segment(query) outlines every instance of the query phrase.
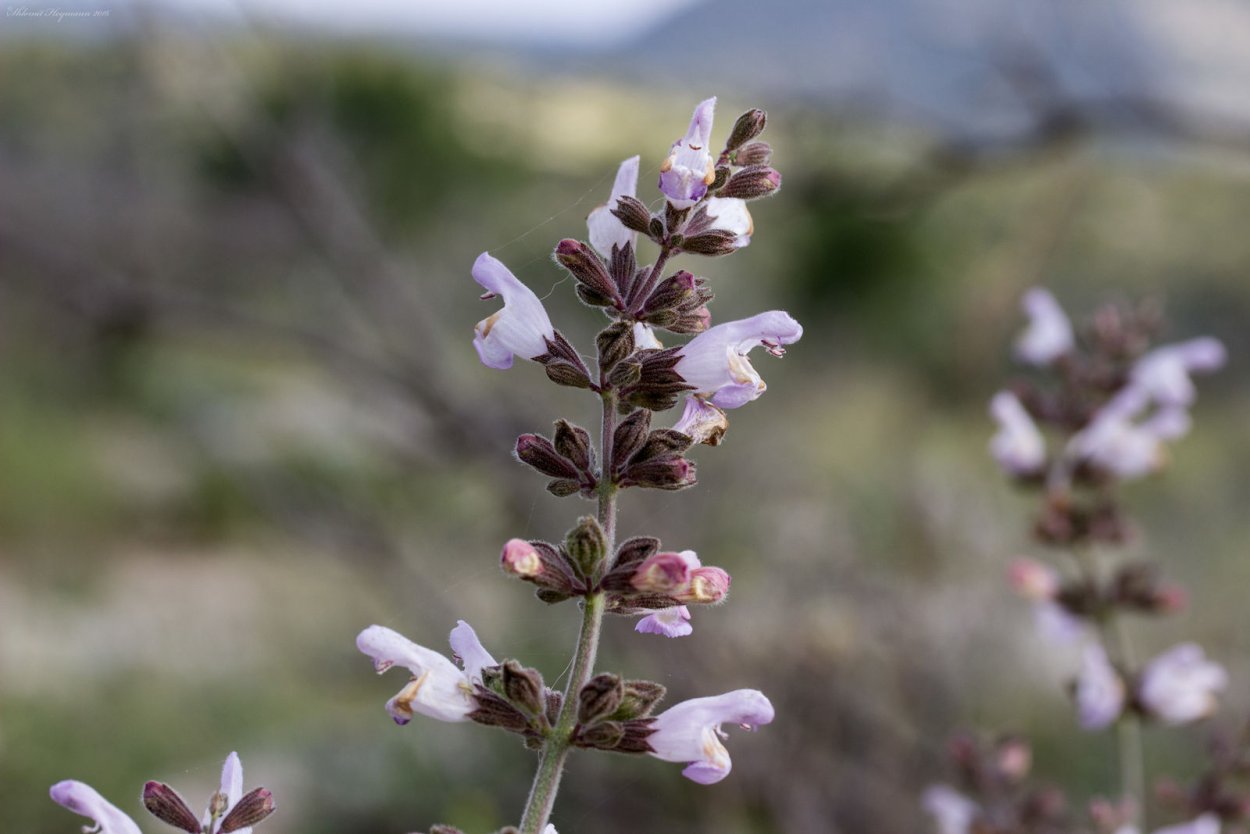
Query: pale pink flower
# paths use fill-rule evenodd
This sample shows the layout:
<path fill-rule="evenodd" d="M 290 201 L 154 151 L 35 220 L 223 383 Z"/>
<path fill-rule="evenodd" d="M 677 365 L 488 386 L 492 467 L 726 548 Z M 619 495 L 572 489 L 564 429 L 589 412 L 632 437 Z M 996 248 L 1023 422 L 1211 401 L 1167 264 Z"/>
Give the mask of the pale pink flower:
<path fill-rule="evenodd" d="M 1107 727 L 1119 718 L 1125 705 L 1125 686 L 1119 674 L 1111 664 L 1101 645 L 1091 644 L 1085 648 L 1081 670 L 1076 682 L 1075 696 L 1080 726 L 1087 730 L 1097 730 Z"/>
<path fill-rule="evenodd" d="M 481 668 L 497 665 L 492 656 L 484 649 L 472 628 L 465 621 L 460 621 L 450 636 L 451 647 L 463 664 L 463 670 L 443 655 L 414 643 L 391 629 L 376 625 L 365 628 L 356 639 L 357 647 L 373 660 L 377 671 L 380 675 L 396 664 L 408 668 L 413 676 L 408 684 L 386 704 L 386 709 L 398 725 L 406 724 L 416 712 L 439 720 L 452 722 L 465 720 L 477 708 L 474 696 L 474 685 L 481 682 Z"/>
<path fill-rule="evenodd" d="M 970 834 L 972 824 L 980 812 L 980 806 L 974 801 L 946 785 L 935 785 L 928 788 L 923 794 L 922 803 L 925 810 L 933 816 L 937 826 L 937 834 Z"/>
<path fill-rule="evenodd" d="M 477 324 L 475 328 L 474 346 L 483 365 L 497 369 L 509 369 L 515 356 L 530 360 L 547 353 L 546 340 L 554 337 L 554 329 L 542 303 L 532 291 L 517 279 L 505 265 L 485 251 L 477 258 L 472 269 L 472 276 L 487 292 L 482 298 L 503 297 L 503 308 Z"/>
<path fill-rule="evenodd" d="M 1015 347 L 1017 356 L 1027 363 L 1045 367 L 1072 350 L 1074 343 L 1073 331 L 1069 319 L 1050 292 L 1042 288 L 1032 288 L 1023 295 L 1021 306 L 1029 318 L 1028 326 L 1018 339 Z"/>
<path fill-rule="evenodd" d="M 716 97 L 701 102 L 696 108 L 686 135 L 674 143 L 669 155 L 660 168 L 659 188 L 674 207 L 679 209 L 690 208 L 704 196 L 714 179 L 714 160 L 708 149 L 712 129 Z"/>
<path fill-rule="evenodd" d="M 751 349 L 762 346 L 777 357 L 785 354 L 782 346 L 797 342 L 802 336 L 802 327 L 788 314 L 782 311 L 770 311 L 745 319 L 716 325 L 698 335 L 683 347 L 675 369 L 685 381 L 695 387 L 694 394 L 723 409 L 737 408 L 759 397 L 766 389 L 765 383 L 746 357 Z"/>
<path fill-rule="evenodd" d="M 1202 337 L 1171 345 L 1161 346 L 1152 350 L 1136 362 L 1131 372 L 1130 385 L 1138 389 L 1162 406 L 1174 406 L 1187 407 L 1193 403 L 1196 393 L 1190 374 L 1196 372 L 1210 372 L 1220 369 L 1226 360 L 1226 353 L 1221 341 L 1210 337 Z"/>
<path fill-rule="evenodd" d="M 646 739 L 653 755 L 665 761 L 688 763 L 682 775 L 701 784 L 711 784 L 722 780 L 731 770 L 730 756 L 722 741 L 725 735 L 720 729 L 723 723 L 739 724 L 743 729 L 752 730 L 773 720 L 774 710 L 768 699 L 760 691 L 743 689 L 716 696 L 687 700 L 670 708 L 655 718 L 653 725 L 654 733 Z"/>
<path fill-rule="evenodd" d="M 1208 716 L 1217 708 L 1217 693 L 1225 688 L 1228 682 L 1227 674 L 1222 666 L 1206 659 L 1200 645 L 1186 643 L 1177 646 L 1151 660 L 1142 671 L 1138 695 L 1139 702 L 1153 715 L 1165 723 L 1174 725 L 1186 723 Z"/>
<path fill-rule="evenodd" d="M 657 610 L 641 618 L 635 627 L 635 631 L 639 633 L 660 635 L 672 638 L 687 636 L 693 632 L 693 628 L 690 623 L 691 614 L 687 606 L 679 605 Z"/>
<path fill-rule="evenodd" d="M 1036 425 L 1015 394 L 1002 390 L 991 399 L 990 413 L 999 426 L 999 430 L 990 440 L 990 452 L 1001 468 L 1009 474 L 1020 476 L 1032 475 L 1041 471 L 1046 462 L 1045 440 Z"/>
<path fill-rule="evenodd" d="M 606 257 L 610 256 L 613 245 L 623 249 L 626 245 L 635 245 L 637 234 L 626 228 L 616 216 L 611 213 L 621 196 L 636 197 L 639 168 L 639 157 L 635 156 L 623 161 L 620 165 L 607 203 L 592 210 L 587 218 L 589 241 L 598 252 Z"/>
<path fill-rule="evenodd" d="M 75 780 L 66 780 L 54 784 L 50 790 L 50 795 L 53 800 L 70 811 L 93 820 L 95 824 L 95 829 L 84 828 L 84 832 L 93 830 L 98 834 L 141 834 L 139 827 L 130 817 L 105 799 L 89 785 Z"/>

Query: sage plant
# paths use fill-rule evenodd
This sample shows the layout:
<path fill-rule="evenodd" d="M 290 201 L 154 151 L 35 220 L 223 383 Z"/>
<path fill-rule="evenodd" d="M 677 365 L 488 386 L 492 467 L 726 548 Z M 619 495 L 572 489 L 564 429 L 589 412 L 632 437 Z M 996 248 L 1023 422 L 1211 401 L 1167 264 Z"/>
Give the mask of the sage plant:
<path fill-rule="evenodd" d="M 758 346 L 779 357 L 803 332 L 786 312 L 772 311 L 712 326 L 710 281 L 682 268 L 665 274 L 677 255 L 725 256 L 750 243 L 754 228 L 746 202 L 772 195 L 781 185 L 767 143 L 757 140 L 766 124 L 765 112 L 754 109 L 737 118 L 720 153 L 711 152 L 715 98 L 698 104 L 689 127 L 659 166 L 660 208 L 654 212 L 638 196 L 639 156 L 621 162 L 607 204 L 589 213 L 586 240 L 562 239 L 554 248 L 554 261 L 571 276 L 578 299 L 606 315 L 606 325 L 596 336 L 594 368 L 555 327 L 539 298 L 491 253 L 480 254 L 470 271 L 487 299 L 501 299 L 503 306 L 477 324 L 473 344 L 483 366 L 510 369 L 517 357 L 540 364 L 552 383 L 584 390 L 600 400 L 603 418 L 597 436 L 565 419 L 556 420 L 551 436 L 525 433 L 516 440 L 516 459 L 546 477 L 548 492 L 596 502 L 596 512 L 580 517 L 560 542 L 512 538 L 501 547 L 503 573 L 534 586 L 537 599 L 551 605 L 572 601 L 581 609 L 581 627 L 563 692 L 546 686 L 542 673 L 513 659 L 497 660 L 462 620 L 449 635 L 454 660 L 376 624 L 361 632 L 356 643 L 381 673 L 398 664 L 412 674 L 385 709 L 402 726 L 417 714 L 444 721 L 472 721 L 518 734 L 538 756 L 533 784 L 518 827 L 523 834 L 553 833 L 549 820 L 565 766 L 573 748 L 648 755 L 685 765 L 683 776 L 705 785 L 725 779 L 732 767 L 721 726 L 731 723 L 750 730 L 773 720 L 773 706 L 760 691 L 746 689 L 687 700 L 654 715 L 666 689 L 658 683 L 595 669 L 605 614 L 637 617 L 636 632 L 673 638 L 692 633 L 692 606 L 721 603 L 729 590 L 730 576 L 721 568 L 703 564 L 693 550 L 665 550 L 656 536 L 618 536 L 617 503 L 628 488 L 679 490 L 696 484 L 696 465 L 687 455 L 696 444 L 718 445 L 728 425 L 725 412 L 756 400 L 767 387 L 747 357 Z M 681 416 L 672 427 L 656 427 L 656 417 L 684 400 Z M 658 247 L 653 263 L 639 264 L 639 237 Z M 665 348 L 656 331 L 694 338 Z M 459 830 L 442 824 L 432 834 L 453 834 Z"/>
<path fill-rule="evenodd" d="M 1029 744 L 1015 735 L 987 741 L 960 736 L 950 746 L 961 789 L 940 785 L 927 790 L 924 801 L 942 834 L 1020 834 L 1072 832 L 1136 834 L 1145 829 L 1148 800 L 1141 737 L 1144 724 L 1183 725 L 1211 716 L 1228 681 L 1226 671 L 1193 642 L 1184 642 L 1147 661 L 1138 657 L 1131 641 L 1130 617 L 1168 615 L 1185 605 L 1186 593 L 1153 563 L 1119 558 L 1115 550 L 1138 532 L 1127 516 L 1119 492 L 1123 483 L 1160 472 L 1167 461 L 1167 445 L 1187 433 L 1196 390 L 1191 375 L 1217 370 L 1226 359 L 1222 344 L 1209 336 L 1157 347 L 1151 344 L 1161 323 L 1153 308 L 1104 307 L 1079 333 L 1050 292 L 1036 287 L 1025 294 L 1022 305 L 1029 322 L 1015 345 L 1015 356 L 1036 372 L 992 397 L 989 411 L 998 425 L 989 452 L 1015 484 L 1040 496 L 1031 537 L 1058 557 L 1054 562 L 1020 558 L 1009 567 L 1011 586 L 1032 604 L 1039 631 L 1047 638 L 1073 645 L 1077 671 L 1070 685 L 1078 726 L 1091 733 L 1114 727 L 1118 737 L 1119 798 L 1093 800 L 1084 815 L 1071 813 L 1061 790 L 1031 783 Z M 1213 765 L 1189 791 L 1174 786 L 1158 797 L 1181 821 L 1154 834 L 1214 834 L 1246 831 L 1250 816 L 1250 735 L 1220 742 L 1213 748 Z"/>

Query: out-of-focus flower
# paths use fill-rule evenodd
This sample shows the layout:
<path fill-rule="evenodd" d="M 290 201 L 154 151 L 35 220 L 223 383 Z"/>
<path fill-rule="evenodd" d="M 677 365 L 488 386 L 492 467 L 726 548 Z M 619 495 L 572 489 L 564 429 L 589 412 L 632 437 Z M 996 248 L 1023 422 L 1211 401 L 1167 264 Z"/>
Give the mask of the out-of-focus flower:
<path fill-rule="evenodd" d="M 708 228 L 729 232 L 736 235 L 733 244 L 737 249 L 749 245 L 754 229 L 754 223 L 744 199 L 714 197 L 707 200 L 707 211 L 711 224 Z"/>
<path fill-rule="evenodd" d="M 529 360 L 547 353 L 546 340 L 554 337 L 554 329 L 542 303 L 532 291 L 517 279 L 505 265 L 485 251 L 477 258 L 472 269 L 472 276 L 487 292 L 482 298 L 503 297 L 504 307 L 475 326 L 474 346 L 483 365 L 497 369 L 507 369 L 512 366 L 514 355 Z"/>
<path fill-rule="evenodd" d="M 708 149 L 712 128 L 716 98 L 712 97 L 702 102 L 695 108 L 691 123 L 685 136 L 674 143 L 668 157 L 660 167 L 659 189 L 665 194 L 671 204 L 678 209 L 690 208 L 703 197 L 714 180 L 714 160 Z"/>
<path fill-rule="evenodd" d="M 672 638 L 687 636 L 693 632 L 693 628 L 690 623 L 691 613 L 686 605 L 679 605 L 656 611 L 640 619 L 634 630 L 639 633 L 660 635 Z"/>
<path fill-rule="evenodd" d="M 611 213 L 619 198 L 623 196 L 632 197 L 636 196 L 640 157 L 635 156 L 625 160 L 620 164 L 608 202 L 592 210 L 586 219 L 590 243 L 600 253 L 606 257 L 610 255 L 614 245 L 621 248 L 635 244 L 637 233 L 627 229 L 621 221 Z"/>
<path fill-rule="evenodd" d="M 1020 476 L 1034 475 L 1041 471 L 1046 461 L 1045 441 L 1040 431 L 1015 394 L 1002 390 L 991 399 L 990 413 L 999 426 L 999 431 L 990 439 L 990 451 L 1001 468 L 1009 474 Z"/>
<path fill-rule="evenodd" d="M 1187 723 L 1210 715 L 1217 707 L 1216 694 L 1227 686 L 1227 674 L 1223 667 L 1206 659 L 1200 645 L 1186 643 L 1177 646 L 1153 659 L 1143 668 L 1137 699 L 1153 715 L 1165 723 L 1173 725 Z"/>
<path fill-rule="evenodd" d="M 1046 366 L 1073 349 L 1074 343 L 1073 329 L 1068 318 L 1052 294 L 1043 288 L 1032 288 L 1026 292 L 1022 299 L 1021 305 L 1029 320 L 1029 324 L 1017 340 L 1015 347 L 1017 356 L 1023 361 L 1038 366 Z"/>
<path fill-rule="evenodd" d="M 1123 710 L 1125 702 L 1125 687 L 1120 675 L 1111 664 L 1101 645 L 1091 644 L 1085 648 L 1081 671 L 1076 681 L 1075 696 L 1080 726 L 1087 730 L 1098 730 L 1108 726 L 1118 719 Z"/>
<path fill-rule="evenodd" d="M 723 723 L 734 723 L 749 731 L 773 721 L 774 711 L 768 699 L 760 691 L 743 689 L 716 696 L 688 700 L 675 705 L 656 717 L 652 726 L 654 732 L 646 739 L 653 755 L 665 761 L 688 763 L 682 775 L 700 784 L 711 784 L 722 780 L 732 770 L 730 757 L 721 739 L 726 735 L 720 730 Z"/>
<path fill-rule="evenodd" d="M 980 805 L 947 785 L 935 785 L 928 788 L 923 794 L 922 803 L 925 810 L 933 816 L 937 826 L 937 834 L 969 834 L 973 822 L 980 811 Z"/>
<path fill-rule="evenodd" d="M 93 820 L 95 824 L 95 829 L 84 828 L 84 832 L 93 830 L 99 834 L 141 834 L 139 827 L 129 816 L 103 798 L 100 794 L 87 784 L 74 780 L 64 780 L 51 786 L 50 795 L 53 800 L 70 811 Z"/>
<path fill-rule="evenodd" d="M 463 671 L 450 660 L 437 652 L 416 644 L 389 628 L 373 625 L 363 630 L 357 637 L 357 647 L 372 659 L 379 675 L 397 664 L 407 668 L 414 674 L 409 683 L 385 705 L 396 724 L 406 724 L 416 712 L 442 721 L 464 721 L 477 707 L 474 697 L 474 684 L 481 682 L 481 668 L 497 665 L 492 656 L 484 649 L 472 628 L 465 621 L 460 621 L 450 636 L 451 647 L 463 664 Z"/>
<path fill-rule="evenodd" d="M 1135 415 L 1146 403 L 1130 388 L 1112 400 L 1097 413 L 1086 427 L 1072 437 L 1068 446 L 1069 454 L 1121 479 L 1134 479 L 1154 472 L 1167 461 L 1164 441 L 1180 438 L 1188 431 L 1190 423 L 1187 412 L 1177 407 L 1162 407 L 1145 420 L 1135 421 Z"/>
<path fill-rule="evenodd" d="M 769 311 L 747 319 L 729 322 L 712 327 L 694 338 L 683 348 L 675 369 L 684 380 L 695 387 L 694 394 L 723 409 L 737 408 L 759 397 L 766 389 L 765 383 L 749 362 L 747 355 L 752 348 L 762 346 L 777 357 L 785 354 L 782 346 L 796 342 L 802 335 L 802 327 L 789 314 L 782 311 Z"/>
<path fill-rule="evenodd" d="M 1130 385 L 1139 390 L 1162 406 L 1187 407 L 1193 403 L 1196 393 L 1190 374 L 1194 372 L 1209 372 L 1219 369 L 1225 363 L 1226 353 L 1221 341 L 1210 337 L 1203 337 L 1172 345 L 1161 346 L 1152 350 L 1135 363 L 1131 372 Z"/>
<path fill-rule="evenodd" d="M 719 445 L 728 427 L 727 417 L 722 410 L 700 398 L 687 396 L 682 416 L 673 427 L 674 430 L 690 436 L 696 444 Z"/>
<path fill-rule="evenodd" d="M 1061 585 L 1058 572 L 1052 568 L 1034 560 L 1021 558 L 1014 561 L 1010 567 L 1009 578 L 1013 589 L 1021 596 L 1033 602 L 1035 619 L 1039 633 L 1058 642 L 1072 642 L 1084 633 L 1082 622 L 1059 603 L 1057 599 Z"/>
<path fill-rule="evenodd" d="M 1220 822 L 1217 815 L 1208 813 L 1198 817 L 1188 822 L 1156 830 L 1153 834 L 1220 834 Z"/>

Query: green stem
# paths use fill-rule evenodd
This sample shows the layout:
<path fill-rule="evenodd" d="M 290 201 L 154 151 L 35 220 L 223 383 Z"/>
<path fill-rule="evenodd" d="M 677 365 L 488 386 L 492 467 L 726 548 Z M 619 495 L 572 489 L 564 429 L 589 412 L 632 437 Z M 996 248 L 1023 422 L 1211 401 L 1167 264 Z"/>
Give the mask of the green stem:
<path fill-rule="evenodd" d="M 539 834 L 547 824 L 552 811 L 566 761 L 571 748 L 569 741 L 576 722 L 578 693 L 593 674 L 605 609 L 605 599 L 601 592 L 585 597 L 582 622 L 568 684 L 564 692 L 563 704 L 555 726 L 545 742 L 538 767 L 520 826 L 522 834 Z M 607 540 L 606 559 L 610 560 L 615 550 L 616 486 L 610 478 L 613 436 L 616 420 L 616 397 L 613 391 L 603 393 L 603 415 L 599 457 L 602 471 L 599 488 L 598 519 Z"/>
<path fill-rule="evenodd" d="M 1145 769 L 1141 718 L 1136 712 L 1125 712 L 1116 724 L 1117 748 L 1122 797 L 1133 800 L 1138 806 L 1137 824 L 1144 830 L 1146 822 Z M 1132 644 L 1124 618 L 1112 609 L 1099 612 L 1097 618 L 1100 639 L 1110 660 L 1126 674 L 1131 674 L 1136 666 Z M 1072 554 L 1082 575 L 1092 588 L 1101 588 L 1101 580 L 1093 552 L 1074 548 Z"/>

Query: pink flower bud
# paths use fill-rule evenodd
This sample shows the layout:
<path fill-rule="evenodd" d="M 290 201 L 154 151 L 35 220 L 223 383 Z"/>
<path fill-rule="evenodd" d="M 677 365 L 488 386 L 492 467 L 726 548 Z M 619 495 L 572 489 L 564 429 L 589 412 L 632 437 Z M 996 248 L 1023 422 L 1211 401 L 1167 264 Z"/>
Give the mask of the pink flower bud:
<path fill-rule="evenodd" d="M 501 567 L 506 572 L 519 577 L 530 578 L 538 575 L 543 569 L 541 557 L 536 548 L 525 540 L 513 538 L 504 545 L 501 557 Z"/>
<path fill-rule="evenodd" d="M 685 555 L 694 556 L 693 551 L 686 551 L 682 553 L 666 552 L 657 553 L 646 559 L 638 568 L 631 580 L 631 584 L 639 591 L 663 594 L 672 594 L 689 582 L 691 574 L 691 560 Z M 697 558 L 693 564 L 698 565 Z"/>
<path fill-rule="evenodd" d="M 1026 599 L 1039 600 L 1054 599 L 1059 589 L 1059 581 L 1057 573 L 1050 567 L 1031 559 L 1021 558 L 1012 562 L 1009 571 L 1009 580 L 1014 591 Z"/>
<path fill-rule="evenodd" d="M 673 596 L 680 601 L 709 604 L 721 601 L 727 593 L 731 582 L 731 577 L 726 571 L 717 567 L 700 567 L 691 571 L 688 585 Z"/>

